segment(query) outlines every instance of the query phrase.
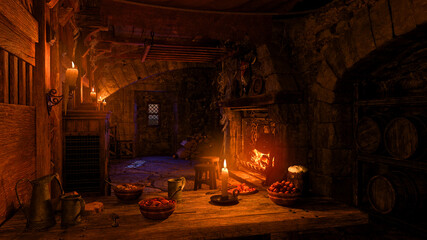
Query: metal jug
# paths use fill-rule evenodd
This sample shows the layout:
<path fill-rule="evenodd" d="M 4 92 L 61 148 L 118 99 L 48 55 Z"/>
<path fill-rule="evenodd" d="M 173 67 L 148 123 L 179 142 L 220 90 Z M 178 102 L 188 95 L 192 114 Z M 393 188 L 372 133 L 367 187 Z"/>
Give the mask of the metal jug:
<path fill-rule="evenodd" d="M 62 213 L 61 216 L 61 226 L 63 227 L 72 226 L 80 223 L 81 221 L 81 216 L 83 213 L 85 209 L 85 202 L 81 196 L 77 194 L 78 195 L 74 194 L 74 195 L 65 196 L 61 196 Z"/>
<path fill-rule="evenodd" d="M 182 191 L 184 188 L 186 183 L 186 179 L 183 177 L 180 178 L 168 179 L 168 198 L 176 200 L 177 202 L 181 202 L 182 200 Z"/>
<path fill-rule="evenodd" d="M 54 179 L 58 182 L 61 189 L 61 194 L 65 194 L 58 174 L 55 174 L 47 175 L 31 181 L 25 178 L 18 181 L 15 186 L 15 191 L 17 196 L 18 202 L 22 208 L 25 216 L 27 220 L 27 228 L 29 229 L 40 230 L 48 228 L 55 225 L 56 223 L 51 200 L 51 195 L 49 189 L 49 183 Z M 30 205 L 29 209 L 25 209 L 22 205 L 18 192 L 18 184 L 22 181 L 26 181 L 30 182 L 33 187 L 32 192 Z"/>

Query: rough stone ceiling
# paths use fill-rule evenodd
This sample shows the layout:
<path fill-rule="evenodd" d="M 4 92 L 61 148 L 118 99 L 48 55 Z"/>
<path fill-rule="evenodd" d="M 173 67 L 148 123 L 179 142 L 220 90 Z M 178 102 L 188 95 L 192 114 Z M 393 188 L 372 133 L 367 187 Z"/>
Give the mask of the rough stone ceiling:
<path fill-rule="evenodd" d="M 101 98 L 105 98 L 117 90 L 151 74 L 159 74 L 160 69 L 166 71 L 188 67 L 194 67 L 193 65 L 212 67 L 212 63 L 217 62 L 231 53 L 221 45 L 226 41 L 236 42 L 249 40 L 254 43 L 268 42 L 271 34 L 272 16 L 289 12 L 299 2 L 310 2 L 314 0 L 182 0 L 178 1 L 166 0 L 88 0 L 82 2 L 78 23 L 84 33 L 86 46 L 90 48 L 91 61 L 97 71 L 95 81 Z"/>

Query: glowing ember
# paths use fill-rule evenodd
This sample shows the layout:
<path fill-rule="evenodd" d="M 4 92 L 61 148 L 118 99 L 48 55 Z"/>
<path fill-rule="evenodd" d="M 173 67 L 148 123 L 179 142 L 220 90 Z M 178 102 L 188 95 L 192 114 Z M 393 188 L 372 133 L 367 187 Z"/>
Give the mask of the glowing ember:
<path fill-rule="evenodd" d="M 264 170 L 270 165 L 270 160 L 271 160 L 271 166 L 274 166 L 274 159 L 275 158 L 271 159 L 270 158 L 270 153 L 266 154 L 261 152 L 256 149 L 255 148 L 252 152 L 251 157 L 252 162 L 256 163 L 256 166 L 260 167 L 263 171 Z"/>

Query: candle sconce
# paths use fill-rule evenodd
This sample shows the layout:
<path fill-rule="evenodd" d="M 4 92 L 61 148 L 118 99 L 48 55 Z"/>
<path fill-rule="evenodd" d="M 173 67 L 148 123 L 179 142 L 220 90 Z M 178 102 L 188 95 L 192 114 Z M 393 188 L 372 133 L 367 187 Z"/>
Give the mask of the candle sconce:
<path fill-rule="evenodd" d="M 57 94 L 57 90 L 56 89 L 52 89 L 46 94 L 47 106 L 48 114 L 50 115 L 51 110 L 53 106 L 57 105 L 63 100 L 64 105 L 64 109 L 65 115 L 67 112 L 67 106 L 68 100 L 72 99 L 74 95 L 74 91 L 76 88 L 76 83 L 78 76 L 78 69 L 74 68 L 74 64 L 75 63 L 71 62 L 72 68 L 67 68 L 66 72 L 65 73 L 65 81 L 63 85 L 63 95 L 58 96 Z M 59 72 L 57 76 L 57 80 L 59 83 Z"/>
<path fill-rule="evenodd" d="M 57 94 L 57 90 L 56 89 L 52 89 L 46 94 L 47 106 L 48 113 L 50 116 L 50 114 L 52 107 L 58 104 L 63 100 L 64 96 L 65 95 L 61 95 L 59 96 L 55 94 Z M 72 99 L 74 95 L 74 89 L 70 89 L 68 97 L 70 99 Z"/>

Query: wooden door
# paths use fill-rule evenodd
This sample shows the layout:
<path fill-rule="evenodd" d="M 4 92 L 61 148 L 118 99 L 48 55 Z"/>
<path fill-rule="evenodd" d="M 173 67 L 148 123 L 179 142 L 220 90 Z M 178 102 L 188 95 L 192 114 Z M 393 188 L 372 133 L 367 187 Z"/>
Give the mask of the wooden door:
<path fill-rule="evenodd" d="M 136 149 L 135 150 L 136 156 L 147 156 L 156 155 L 171 156 L 173 153 L 173 141 L 176 135 L 175 128 L 175 115 L 173 105 L 174 93 L 166 91 L 162 92 L 136 91 L 135 94 L 136 114 L 135 119 Z"/>

